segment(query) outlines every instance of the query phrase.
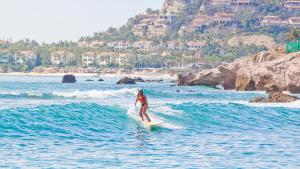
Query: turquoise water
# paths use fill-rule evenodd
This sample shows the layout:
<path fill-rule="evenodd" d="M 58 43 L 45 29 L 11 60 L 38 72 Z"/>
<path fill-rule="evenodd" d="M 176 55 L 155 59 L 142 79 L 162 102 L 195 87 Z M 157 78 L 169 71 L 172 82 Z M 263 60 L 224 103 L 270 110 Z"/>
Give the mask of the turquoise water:
<path fill-rule="evenodd" d="M 225 91 L 203 87 L 171 87 L 171 83 L 166 82 L 159 84 L 142 83 L 137 85 L 116 85 L 115 82 L 119 79 L 105 78 L 103 82 L 85 82 L 85 78 L 78 78 L 78 84 L 60 84 L 61 77 L 51 77 L 1 76 L 0 84 L 0 168 L 134 168 L 300 168 L 300 102 L 284 104 L 250 104 L 246 102 L 256 96 L 264 96 L 263 92 L 243 92 Z M 161 127 L 153 128 L 147 128 L 140 123 L 137 116 L 138 108 L 134 108 L 135 94 L 138 88 L 143 88 L 150 104 L 149 114 L 155 121 L 164 122 Z"/>

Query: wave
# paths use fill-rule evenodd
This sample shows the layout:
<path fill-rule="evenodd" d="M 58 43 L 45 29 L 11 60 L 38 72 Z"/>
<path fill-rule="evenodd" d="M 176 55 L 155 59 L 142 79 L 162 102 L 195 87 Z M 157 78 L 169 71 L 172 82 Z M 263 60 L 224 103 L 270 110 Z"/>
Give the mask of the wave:
<path fill-rule="evenodd" d="M 241 101 L 231 102 L 234 103 L 241 104 L 253 107 L 272 107 L 276 108 L 277 106 L 277 108 L 281 107 L 290 108 L 296 108 L 300 109 L 300 100 L 297 101 L 285 103 L 250 103 L 246 101 Z"/>
<path fill-rule="evenodd" d="M 0 92 L 0 98 L 9 99 L 27 98 L 36 99 L 49 99 L 55 97 L 50 93 L 44 93 L 29 91 L 31 92 L 17 92 L 11 91 L 13 92 Z"/>
<path fill-rule="evenodd" d="M 53 95 L 56 96 L 64 97 L 69 98 L 75 98 L 73 97 L 86 99 L 89 98 L 100 98 L 98 99 L 113 97 L 123 97 L 127 95 L 135 95 L 137 91 L 137 88 L 130 89 L 126 88 L 122 88 L 124 89 L 116 90 L 99 90 L 81 91 L 77 90 L 72 92 L 53 92 Z"/>
<path fill-rule="evenodd" d="M 73 104 L 59 105 L 51 105 L 26 108 L 6 109 L 0 110 L 0 136 L 6 136 L 17 137 L 35 135 L 49 137 L 52 135 L 55 137 L 80 137 L 84 138 L 88 137 L 91 133 L 96 134 L 101 131 L 101 133 L 108 133 L 112 130 L 126 127 L 126 123 L 124 121 L 128 120 L 125 110 L 117 106 L 107 106 L 90 103 L 77 103 L 79 104 L 71 103 Z"/>
<path fill-rule="evenodd" d="M 136 88 L 132 89 L 131 89 L 123 88 L 125 89 L 115 90 L 97 90 L 81 91 L 77 90 L 68 92 L 56 92 L 46 93 L 30 91 L 26 92 L 13 92 L 15 91 L 9 92 L 0 92 L 0 98 L 27 98 L 45 99 L 60 98 L 80 98 L 84 99 L 91 98 L 98 98 L 100 99 L 114 97 L 122 97 L 130 95 L 131 96 L 136 94 L 137 90 Z"/>
<path fill-rule="evenodd" d="M 126 127 L 135 126 L 141 122 L 138 115 L 139 109 L 133 105 L 104 105 L 93 103 L 72 103 L 63 105 L 46 105 L 34 107 L 9 109 L 4 109 L 0 110 L 0 136 L 16 136 L 20 137 L 25 135 L 35 135 L 49 137 L 52 135 L 55 137 L 77 137 L 91 139 L 96 135 L 101 133 L 107 134 L 113 131 L 118 132 L 126 130 Z M 190 102 L 179 104 L 155 104 L 148 111 L 149 115 L 154 121 L 163 123 L 162 127 L 169 129 L 181 129 L 193 127 L 198 131 L 208 132 L 212 130 L 216 131 L 233 130 L 269 130 L 269 128 L 279 128 L 278 123 L 285 126 L 298 125 L 299 119 L 299 109 L 264 107 L 255 107 L 237 103 L 198 103 Z"/>
<path fill-rule="evenodd" d="M 157 114 L 156 109 L 154 109 L 152 110 L 147 112 L 153 122 L 154 121 L 159 123 L 163 123 L 159 126 L 161 127 L 171 129 L 182 129 L 183 127 L 174 123 L 170 122 L 166 119 L 158 115 Z M 127 113 L 128 117 L 129 117 L 135 120 L 136 122 L 141 123 L 141 120 L 139 116 L 139 109 L 133 105 L 129 105 L 127 108 Z M 168 110 L 170 111 L 171 109 L 169 108 Z"/>

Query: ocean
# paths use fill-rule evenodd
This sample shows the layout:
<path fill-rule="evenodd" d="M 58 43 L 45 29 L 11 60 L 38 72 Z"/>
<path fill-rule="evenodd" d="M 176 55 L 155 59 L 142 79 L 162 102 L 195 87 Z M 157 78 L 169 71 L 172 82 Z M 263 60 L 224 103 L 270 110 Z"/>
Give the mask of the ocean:
<path fill-rule="evenodd" d="M 20 76 L 0 76 L 0 168 L 147 168 L 300 168 L 300 102 L 281 104 L 252 104 L 247 102 L 257 96 L 267 96 L 262 92 L 245 92 L 227 91 L 200 86 L 186 87 L 172 86 L 171 82 L 166 81 L 162 83 L 139 83 L 135 85 L 116 85 L 117 78 L 104 78 L 105 82 L 85 82 L 86 77 L 77 77 L 77 84 L 61 84 L 62 77 Z M 143 125 L 139 120 L 138 113 L 140 105 L 134 106 L 135 96 L 138 89 L 143 89 L 149 101 L 149 115 L 155 121 L 164 123 L 161 126 L 150 128 Z"/>

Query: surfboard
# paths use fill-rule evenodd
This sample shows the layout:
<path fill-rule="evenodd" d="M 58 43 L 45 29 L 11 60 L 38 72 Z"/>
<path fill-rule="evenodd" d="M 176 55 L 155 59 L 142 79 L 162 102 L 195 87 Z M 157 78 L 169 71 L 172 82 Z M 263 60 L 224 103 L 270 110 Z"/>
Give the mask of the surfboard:
<path fill-rule="evenodd" d="M 158 126 L 159 125 L 163 123 L 160 122 L 155 122 L 151 121 L 151 122 L 142 121 L 143 124 L 150 127 Z"/>

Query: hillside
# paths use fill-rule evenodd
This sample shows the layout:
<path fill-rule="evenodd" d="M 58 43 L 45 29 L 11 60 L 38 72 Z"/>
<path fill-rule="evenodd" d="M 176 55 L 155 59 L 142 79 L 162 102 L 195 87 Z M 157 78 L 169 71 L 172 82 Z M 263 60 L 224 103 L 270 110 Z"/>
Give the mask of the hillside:
<path fill-rule="evenodd" d="M 151 45 L 166 50 L 177 50 L 181 51 L 186 55 L 200 56 L 206 58 L 214 58 L 218 61 L 228 61 L 238 57 L 256 53 L 262 50 L 273 47 L 286 41 L 286 33 L 291 30 L 300 28 L 300 2 L 296 1 L 278 1 L 239 0 L 166 0 L 163 6 L 160 10 L 154 10 L 148 9 L 145 13 L 139 14 L 129 20 L 127 24 L 118 29 L 110 28 L 107 32 L 97 33 L 91 37 L 82 37 L 80 42 L 91 42 L 98 40 L 103 42 L 116 41 L 127 41 L 132 42 L 139 41 L 151 43 Z M 236 43 L 239 45 L 238 50 Z M 246 43 L 238 43 L 238 41 Z M 214 59 L 207 59 L 211 61 Z"/>
<path fill-rule="evenodd" d="M 129 19 L 127 23 L 119 28 L 110 28 L 104 32 L 97 32 L 92 36 L 85 36 L 80 38 L 78 42 L 64 42 L 48 44 L 39 44 L 33 40 L 23 40 L 15 42 L 0 40 L 0 63 L 2 70 L 17 71 L 30 71 L 38 66 L 57 66 L 61 67 L 70 66 L 95 67 L 100 69 L 111 68 L 124 68 L 128 69 L 137 68 L 166 68 L 177 67 L 191 68 L 191 66 L 198 68 L 214 67 L 223 62 L 229 62 L 237 58 L 249 55 L 275 47 L 287 41 L 287 33 L 300 28 L 300 1 L 296 0 L 290 1 L 272 0 L 165 0 L 164 4 L 160 10 L 147 9 L 145 13 L 139 14 Z"/>

